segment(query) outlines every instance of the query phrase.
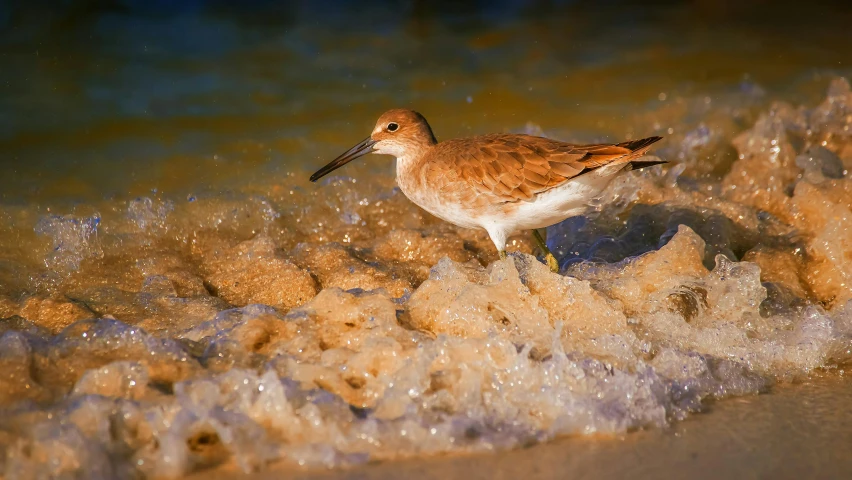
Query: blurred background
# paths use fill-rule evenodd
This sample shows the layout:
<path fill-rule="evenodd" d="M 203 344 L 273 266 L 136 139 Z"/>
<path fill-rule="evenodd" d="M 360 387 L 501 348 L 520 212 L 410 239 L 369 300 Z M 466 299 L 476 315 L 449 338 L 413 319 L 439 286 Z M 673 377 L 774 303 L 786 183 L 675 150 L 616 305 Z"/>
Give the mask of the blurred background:
<path fill-rule="evenodd" d="M 712 1 L 521 1 L 285 2 L 274 0 L 93 0 L 59 1 L 5 0 L 0 3 L 0 204 L 63 203 L 109 198 L 126 198 L 152 191 L 179 196 L 203 190 L 217 191 L 259 178 L 302 178 L 368 134 L 380 112 L 393 107 L 413 107 L 428 117 L 439 139 L 496 131 L 524 131 L 578 141 L 618 140 L 656 132 L 669 137 L 660 154 L 682 155 L 685 141 L 702 141 L 700 130 L 748 128 L 750 113 L 777 98 L 814 104 L 823 97 L 830 77 L 852 73 L 852 9 L 847 2 Z M 372 159 L 351 170 L 392 173 L 391 163 Z M 712 110 L 725 121 L 708 120 L 709 109 L 722 103 L 730 108 Z"/>

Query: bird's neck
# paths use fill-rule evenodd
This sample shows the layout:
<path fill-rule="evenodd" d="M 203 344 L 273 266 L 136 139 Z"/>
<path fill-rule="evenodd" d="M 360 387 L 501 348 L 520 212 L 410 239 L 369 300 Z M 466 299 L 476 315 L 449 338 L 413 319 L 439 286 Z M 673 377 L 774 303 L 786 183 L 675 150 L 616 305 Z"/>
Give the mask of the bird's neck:
<path fill-rule="evenodd" d="M 428 162 L 428 156 L 435 144 L 425 145 L 416 148 L 408 149 L 399 156 L 396 157 L 396 169 L 397 183 L 406 195 L 410 197 L 409 193 L 414 189 L 418 188 L 419 183 L 423 180 L 421 174 L 423 170 L 423 166 Z"/>
<path fill-rule="evenodd" d="M 424 143 L 415 147 L 405 149 L 400 155 L 396 157 L 397 171 L 398 175 L 404 171 L 408 172 L 419 168 L 427 158 L 429 154 L 434 147 L 435 143 Z"/>

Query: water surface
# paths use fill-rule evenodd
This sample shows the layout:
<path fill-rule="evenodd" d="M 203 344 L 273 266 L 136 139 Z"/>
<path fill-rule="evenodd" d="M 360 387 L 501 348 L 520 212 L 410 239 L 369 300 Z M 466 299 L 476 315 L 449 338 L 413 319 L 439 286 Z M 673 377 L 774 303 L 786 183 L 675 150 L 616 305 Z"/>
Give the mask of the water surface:
<path fill-rule="evenodd" d="M 5 477 L 132 478 L 177 476 L 217 467 L 249 473 L 272 466 L 338 468 L 374 461 L 515 449 L 569 435 L 631 436 L 637 430 L 670 428 L 716 399 L 750 397 L 824 371 L 843 371 L 852 357 L 852 110 L 849 9 L 815 3 L 793 9 L 762 2 L 688 3 L 652 7 L 618 1 L 593 9 L 581 2 L 502 3 L 480 10 L 414 2 L 397 9 L 324 2 L 323 7 L 189 2 L 174 6 L 127 1 L 53 6 L 20 2 L 0 6 L 0 446 Z M 392 162 L 380 156 L 349 165 L 316 185 L 306 181 L 311 172 L 368 134 L 378 114 L 391 107 L 415 107 L 429 119 L 439 139 L 497 131 L 524 132 L 578 142 L 619 141 L 653 134 L 666 137 L 651 152 L 671 164 L 623 175 L 584 214 L 549 228 L 548 243 L 560 259 L 560 274 L 549 273 L 526 234 L 510 238 L 510 258 L 499 261 L 487 234 L 447 225 L 415 207 L 395 187 Z"/>

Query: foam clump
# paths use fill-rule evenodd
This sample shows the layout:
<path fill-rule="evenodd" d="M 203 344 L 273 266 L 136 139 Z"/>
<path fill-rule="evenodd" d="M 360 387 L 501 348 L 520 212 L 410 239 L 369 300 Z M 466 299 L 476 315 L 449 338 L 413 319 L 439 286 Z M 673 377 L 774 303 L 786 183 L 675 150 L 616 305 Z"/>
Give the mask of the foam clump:
<path fill-rule="evenodd" d="M 474 255 L 471 251 L 465 249 L 464 240 L 454 235 L 448 235 L 439 231 L 422 232 L 411 229 L 399 229 L 389 233 L 384 239 L 380 239 L 374 249 L 374 254 L 382 258 L 395 260 L 404 264 L 414 275 L 418 284 L 426 279 L 432 266 L 442 258 L 447 257 L 457 261 L 466 261 L 472 259 Z"/>
<path fill-rule="evenodd" d="M 232 304 L 241 306 L 251 303 L 262 303 L 284 309 L 299 305 L 305 302 L 316 294 L 316 288 L 312 277 L 307 273 L 288 261 L 276 255 L 274 245 L 269 238 L 261 236 L 246 241 L 222 252 L 222 256 L 209 259 L 205 266 L 209 273 L 206 278 L 218 296 Z"/>
<path fill-rule="evenodd" d="M 332 288 L 372 290 L 382 288 L 392 293 L 396 296 L 401 296 L 412 289 L 414 281 L 411 274 L 398 266 L 389 263 L 379 264 L 361 258 L 353 248 L 336 243 L 321 245 L 299 245 L 294 251 L 296 261 L 317 277 L 323 288 Z"/>
<path fill-rule="evenodd" d="M 117 474 L 110 462 L 109 452 L 104 449 L 100 443 L 93 443 L 92 439 L 83 434 L 75 424 L 63 425 L 58 422 L 47 422 L 36 425 L 7 452 L 5 475 L 10 478 L 37 478 L 32 474 L 37 471 L 39 476 L 49 478 L 63 478 L 84 477 L 96 479 L 116 478 Z"/>
<path fill-rule="evenodd" d="M 430 277 L 410 298 L 408 304 L 412 327 L 438 334 L 448 334 L 469 338 L 485 338 L 492 334 L 502 333 L 509 337 L 517 335 L 525 337 L 539 335 L 543 327 L 547 338 L 552 328 L 546 312 L 521 282 L 519 274 L 512 261 L 507 259 L 493 263 L 487 272 L 477 264 L 459 264 L 443 258 L 435 267 Z"/>
<path fill-rule="evenodd" d="M 843 370 L 852 360 L 852 146 L 849 83 L 835 80 L 824 102 L 811 109 L 776 103 L 766 112 L 749 117 L 737 106 L 700 101 L 700 122 L 674 116 L 679 128 L 670 151 L 684 163 L 632 172 L 617 179 L 587 213 L 549 229 L 548 242 L 559 258 L 561 273 L 555 275 L 537 257 L 527 236 L 512 237 L 507 258 L 499 260 L 486 234 L 445 225 L 408 203 L 385 175 L 364 183 L 355 176 L 328 178 L 321 190 L 287 177 L 288 184 L 258 182 L 239 191 L 181 201 L 160 196 L 76 207 L 65 216 L 22 207 L 0 212 L 0 471 L 7 478 L 173 478 L 220 465 L 250 473 L 277 463 L 308 467 L 337 467 L 375 460 L 513 448 L 571 434 L 615 434 L 667 425 L 704 408 L 705 399 L 757 394 L 817 371 Z"/>
<path fill-rule="evenodd" d="M 72 390 L 72 395 L 80 395 L 93 394 L 111 397 L 119 397 L 136 399 L 142 397 L 149 381 L 147 369 L 143 364 L 136 362 L 115 362 L 96 369 L 88 370 L 76 383 Z"/>
<path fill-rule="evenodd" d="M 33 376 L 33 354 L 32 347 L 24 334 L 13 330 L 2 333 L 0 337 L 0 375 L 0 400 L 4 406 L 23 401 L 44 401 L 50 397 L 49 392 Z"/>
<path fill-rule="evenodd" d="M 846 179 L 831 181 L 817 186 L 806 182 L 800 182 L 795 188 L 792 201 L 797 225 L 803 231 L 808 232 L 805 250 L 807 256 L 804 272 L 806 282 L 817 298 L 830 305 L 841 305 L 852 298 L 852 262 L 848 261 L 852 253 L 852 180 Z"/>
<path fill-rule="evenodd" d="M 67 326 L 79 320 L 90 318 L 94 316 L 93 312 L 81 303 L 70 301 L 66 299 L 33 296 L 24 299 L 21 303 L 18 315 L 52 331 L 57 332 Z"/>
<path fill-rule="evenodd" d="M 833 79 L 828 88 L 826 98 L 823 102 L 811 111 L 805 113 L 805 118 L 803 122 L 812 135 L 816 135 L 822 138 L 836 137 L 835 145 L 845 143 L 852 134 L 852 122 L 849 117 L 852 112 L 852 89 L 848 80 L 842 77 Z M 843 151 L 848 151 L 848 145 Z"/>
<path fill-rule="evenodd" d="M 70 387 L 89 371 L 117 361 L 139 362 L 147 371 L 147 375 L 152 382 L 166 386 L 189 376 L 198 368 L 198 363 L 181 345 L 173 340 L 154 337 L 138 327 L 133 327 L 113 319 L 84 320 L 71 325 L 57 335 L 48 343 L 41 345 L 34 360 L 43 384 L 59 389 Z M 111 374 L 127 369 L 127 365 L 122 364 L 110 371 L 92 372 L 96 377 L 82 384 L 98 384 L 114 381 Z"/>
<path fill-rule="evenodd" d="M 733 202 L 760 208 L 784 220 L 790 220 L 789 197 L 786 190 L 799 173 L 795 162 L 795 153 L 789 139 L 781 114 L 775 110 L 763 115 L 751 129 L 734 138 L 733 143 L 740 156 L 722 181 L 723 194 Z M 755 182 L 760 177 L 763 181 Z"/>
<path fill-rule="evenodd" d="M 716 267 L 708 272 L 701 266 L 699 253 L 704 244 L 688 227 L 684 227 L 664 248 L 621 265 L 611 266 L 605 269 L 574 269 L 577 275 L 599 284 L 606 282 L 605 288 L 608 294 L 624 303 L 625 309 L 633 315 L 632 321 L 646 333 L 645 338 L 658 345 L 670 345 L 682 351 L 693 351 L 746 364 L 751 371 L 783 377 L 809 371 L 822 365 L 828 352 L 848 339 L 834 333 L 831 316 L 815 306 L 786 315 L 762 316 L 760 307 L 767 297 L 766 288 L 761 284 L 759 266 L 748 262 L 733 262 L 720 255 L 715 258 Z M 677 259 L 672 255 L 683 255 L 688 252 L 674 250 L 674 246 L 686 242 L 691 244 L 692 258 Z M 693 266 L 683 270 L 670 268 L 677 263 Z M 805 337 L 790 332 L 809 332 Z"/>

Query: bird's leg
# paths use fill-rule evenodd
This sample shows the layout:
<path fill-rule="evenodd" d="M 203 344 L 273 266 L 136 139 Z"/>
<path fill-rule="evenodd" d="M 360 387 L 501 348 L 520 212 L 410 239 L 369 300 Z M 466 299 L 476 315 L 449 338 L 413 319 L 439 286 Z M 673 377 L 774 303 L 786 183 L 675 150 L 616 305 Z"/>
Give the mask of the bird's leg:
<path fill-rule="evenodd" d="M 490 238 L 494 244 L 501 260 L 507 258 L 506 245 L 507 232 L 496 225 L 487 225 L 485 228 Z"/>
<path fill-rule="evenodd" d="M 541 251 L 545 256 L 545 261 L 548 266 L 553 273 L 558 273 L 559 269 L 559 265 L 554 255 L 548 248 L 546 244 L 545 240 L 537 229 L 532 230 L 533 236 L 538 246 Z"/>

